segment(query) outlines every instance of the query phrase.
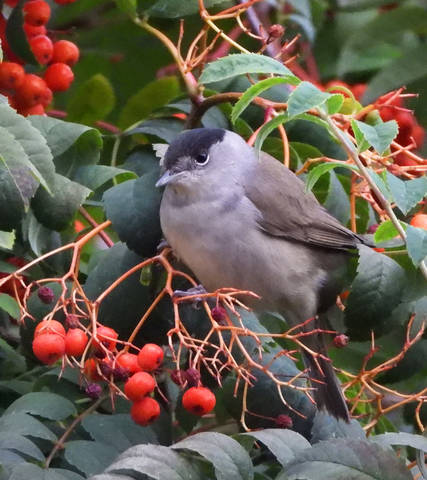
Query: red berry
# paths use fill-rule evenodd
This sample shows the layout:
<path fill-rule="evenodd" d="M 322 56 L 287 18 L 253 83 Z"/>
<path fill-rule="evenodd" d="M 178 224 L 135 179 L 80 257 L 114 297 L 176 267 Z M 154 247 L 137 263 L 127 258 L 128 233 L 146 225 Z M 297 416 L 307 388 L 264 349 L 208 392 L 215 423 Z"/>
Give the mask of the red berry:
<path fill-rule="evenodd" d="M 27 107 L 19 108 L 19 113 L 24 116 L 35 115 L 43 115 L 45 114 L 45 110 L 43 105 L 42 104 L 38 104 L 36 105 L 31 107 Z"/>
<path fill-rule="evenodd" d="M 343 348 L 347 346 L 349 342 L 349 338 L 347 335 L 343 334 L 338 334 L 340 335 L 336 335 L 333 340 L 334 346 L 337 348 Z"/>
<path fill-rule="evenodd" d="M 109 327 L 100 325 L 97 329 L 97 333 L 96 333 L 98 340 L 92 340 L 93 347 L 98 350 L 102 350 L 100 343 L 106 348 L 111 351 L 114 351 L 117 342 L 116 341 L 118 337 L 118 333 L 113 329 Z"/>
<path fill-rule="evenodd" d="M 98 372 L 97 365 L 98 367 L 98 362 L 93 358 L 88 358 L 84 363 L 83 373 L 86 378 L 93 381 L 97 381 L 102 379 L 102 377 Z"/>
<path fill-rule="evenodd" d="M 50 287 L 45 286 L 39 288 L 37 293 L 39 298 L 43 303 L 48 304 L 52 303 L 55 299 L 55 295 L 53 291 Z"/>
<path fill-rule="evenodd" d="M 5 3 L 12 8 L 15 8 L 17 6 L 18 2 L 18 0 L 5 0 Z"/>
<path fill-rule="evenodd" d="M 52 102 L 53 98 L 53 93 L 51 89 L 47 87 L 46 87 L 40 100 L 40 103 L 45 107 L 49 105 Z"/>
<path fill-rule="evenodd" d="M 23 28 L 27 37 L 28 40 L 36 36 L 42 35 L 46 35 L 47 31 L 46 27 L 43 25 L 37 26 L 31 25 L 27 23 L 23 23 Z"/>
<path fill-rule="evenodd" d="M 11 62 L 4 62 L 0 64 L 0 88 L 11 89 L 15 89 L 22 85 L 24 81 L 25 76 L 25 72 L 23 67 L 17 63 Z"/>
<path fill-rule="evenodd" d="M 72 66 L 78 61 L 80 52 L 78 46 L 72 42 L 65 40 L 61 40 L 54 43 L 53 46 L 53 53 L 52 62 L 58 63 L 64 63 Z"/>
<path fill-rule="evenodd" d="M 161 364 L 163 360 L 164 355 L 163 350 L 159 345 L 150 343 L 144 345 L 138 355 L 138 362 L 143 371 L 152 371 L 158 368 Z"/>
<path fill-rule="evenodd" d="M 87 336 L 84 331 L 78 328 L 68 330 L 66 334 L 65 339 L 65 349 L 66 347 L 65 353 L 70 356 L 81 356 L 85 350 L 88 340 Z"/>
<path fill-rule="evenodd" d="M 192 387 L 185 392 L 182 398 L 182 404 L 184 408 L 189 412 L 199 416 L 202 416 L 212 411 L 215 406 L 216 402 L 216 398 L 212 391 L 207 388 L 203 387 Z"/>
<path fill-rule="evenodd" d="M 402 151 L 394 157 L 394 163 L 400 166 L 417 166 L 418 164 L 415 160 L 408 156 L 407 153 Z M 393 166 L 392 164 L 389 168 L 390 172 L 396 175 L 399 175 L 399 171 L 397 168 L 396 172 L 391 171 Z"/>
<path fill-rule="evenodd" d="M 34 37 L 29 40 L 30 47 L 36 59 L 40 64 L 44 65 L 48 63 L 52 59 L 53 51 L 53 45 L 51 40 L 45 35 L 39 35 Z"/>
<path fill-rule="evenodd" d="M 77 0 L 54 0 L 55 2 L 56 3 L 60 5 L 64 5 L 72 3 L 73 3 Z"/>
<path fill-rule="evenodd" d="M 31 107 L 43 102 L 44 97 L 45 98 L 47 86 L 45 81 L 41 78 L 36 75 L 32 74 L 26 74 L 24 78 L 24 82 L 16 91 L 16 98 L 20 106 Z"/>
<path fill-rule="evenodd" d="M 144 426 L 148 425 L 153 422 L 159 417 L 160 413 L 160 407 L 157 401 L 150 397 L 145 397 L 137 401 L 132 405 L 130 414 L 132 419 L 135 423 L 139 425 Z"/>
<path fill-rule="evenodd" d="M 421 213 L 414 215 L 415 216 L 411 219 L 410 224 L 411 226 L 416 227 L 427 230 L 427 214 L 422 214 Z"/>
<path fill-rule="evenodd" d="M 285 414 L 280 414 L 275 418 L 275 422 L 278 427 L 281 428 L 288 428 L 286 429 L 292 428 L 293 424 L 293 422 L 291 417 Z"/>
<path fill-rule="evenodd" d="M 60 336 L 64 337 L 66 333 L 64 327 L 61 323 L 57 321 L 52 319 L 53 320 L 44 320 L 39 323 L 36 327 L 34 331 L 34 338 L 42 334 L 56 334 Z"/>
<path fill-rule="evenodd" d="M 31 25 L 38 26 L 45 25 L 48 21 L 50 17 L 51 11 L 49 4 L 43 0 L 31 0 L 24 5 L 23 10 L 24 14 L 25 22 Z"/>
<path fill-rule="evenodd" d="M 351 90 L 355 98 L 360 101 L 367 89 L 367 84 L 363 83 L 359 83 L 351 86 Z"/>
<path fill-rule="evenodd" d="M 171 380 L 176 384 L 176 385 L 181 386 L 185 383 L 186 379 L 185 378 L 185 371 L 181 370 L 173 370 L 170 375 Z"/>
<path fill-rule="evenodd" d="M 124 386 L 124 391 L 127 397 L 132 401 L 137 401 L 141 399 L 146 396 L 154 390 L 156 384 L 153 376 L 146 372 L 137 372 L 127 380 Z"/>
<path fill-rule="evenodd" d="M 411 132 L 411 135 L 413 138 L 417 147 L 417 148 L 421 148 L 424 142 L 425 136 L 425 130 L 422 126 L 417 123 L 415 124 Z"/>
<path fill-rule="evenodd" d="M 55 334 L 47 333 L 42 334 L 34 338 L 32 346 L 34 354 L 41 362 L 47 364 L 51 364 L 55 362 L 63 356 L 65 352 L 65 342 L 63 337 L 59 335 Z"/>
<path fill-rule="evenodd" d="M 138 363 L 138 359 L 137 355 L 129 353 L 124 353 L 118 356 L 117 357 L 116 364 L 128 371 L 128 373 L 133 374 L 141 371 L 141 368 Z"/>
<path fill-rule="evenodd" d="M 53 91 L 64 91 L 68 89 L 74 79 L 74 75 L 71 69 L 67 64 L 63 63 L 52 63 L 46 70 L 44 74 L 44 78 L 49 88 Z"/>

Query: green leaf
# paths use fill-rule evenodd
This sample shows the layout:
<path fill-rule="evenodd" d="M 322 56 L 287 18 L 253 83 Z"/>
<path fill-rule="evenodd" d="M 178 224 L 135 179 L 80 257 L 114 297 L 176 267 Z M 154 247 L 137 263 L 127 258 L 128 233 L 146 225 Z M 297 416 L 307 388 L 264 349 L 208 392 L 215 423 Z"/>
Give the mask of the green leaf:
<path fill-rule="evenodd" d="M 251 53 L 242 53 L 240 54 L 232 54 L 207 64 L 199 80 L 203 84 L 219 81 L 239 75 L 260 73 L 267 74 L 274 74 L 289 77 L 293 77 L 295 82 L 299 81 L 296 76 L 285 66 L 273 58 L 263 55 Z"/>
<path fill-rule="evenodd" d="M 11 474 L 8 478 L 8 480 L 29 480 L 27 479 L 36 480 L 72 480 L 72 478 L 76 480 L 83 477 L 78 476 L 76 477 L 69 477 L 65 475 L 66 470 L 56 469 L 48 469 L 42 468 L 34 464 L 28 463 L 23 463 L 13 467 Z M 64 474 L 59 473 L 64 471 Z"/>
<path fill-rule="evenodd" d="M 409 256 L 413 262 L 415 266 L 419 266 L 422 261 L 426 258 L 427 254 L 427 231 L 423 229 L 414 227 L 408 224 L 406 234 L 407 232 L 407 239 L 406 243 L 408 251 Z"/>
<path fill-rule="evenodd" d="M 311 191 L 321 176 L 333 169 L 338 168 L 345 168 L 354 171 L 358 171 L 358 168 L 352 165 L 347 164 L 343 163 L 333 162 L 329 162 L 327 163 L 323 163 L 314 167 L 314 168 L 310 170 L 306 179 L 306 191 Z"/>
<path fill-rule="evenodd" d="M 380 224 L 375 232 L 374 236 L 374 240 L 376 244 L 385 242 L 389 241 L 393 239 L 397 236 L 399 236 L 399 233 L 394 225 L 391 220 L 387 220 Z M 402 227 L 406 229 L 407 225 L 403 222 L 400 222 Z"/>
<path fill-rule="evenodd" d="M 313 108 L 317 108 L 326 104 L 328 114 L 336 113 L 340 108 L 345 98 L 340 94 L 332 94 L 319 90 L 316 86 L 309 82 L 303 81 L 290 93 L 288 101 L 288 108 L 287 112 L 290 117 L 306 112 Z"/>
<path fill-rule="evenodd" d="M 286 469 L 286 475 L 282 475 L 277 479 L 284 480 L 308 479 L 313 480 L 340 480 L 345 478 L 357 480 L 411 480 L 412 476 L 406 467 L 404 461 L 396 456 L 392 450 L 384 448 L 375 443 L 357 439 L 341 438 L 318 443 L 310 449 L 303 450 L 296 455 L 296 459 Z"/>
<path fill-rule="evenodd" d="M 3 435 L 13 431 L 13 433 L 47 440 L 51 442 L 56 442 L 57 438 L 43 423 L 30 415 L 20 412 L 16 412 L 10 415 L 4 414 L 0 417 L 0 431 Z"/>
<path fill-rule="evenodd" d="M 107 469 L 106 473 L 121 473 L 141 476 L 146 475 L 152 478 L 158 479 L 179 480 L 198 480 L 204 478 L 198 475 L 193 462 L 185 458 L 170 448 L 159 445 L 153 445 L 149 444 L 132 447 L 119 456 L 119 458 Z"/>
<path fill-rule="evenodd" d="M 180 88 L 178 79 L 174 76 L 170 76 L 161 78 L 147 84 L 134 95 L 130 97 L 124 106 L 120 114 L 118 123 L 121 128 L 124 129 L 146 118 L 152 112 L 168 103 L 175 98 L 179 94 Z"/>
<path fill-rule="evenodd" d="M 259 131 L 255 141 L 254 148 L 258 154 L 259 153 L 265 140 L 273 130 L 277 128 L 280 125 L 285 123 L 289 120 L 289 116 L 286 114 L 279 114 L 271 120 L 264 124 Z"/>
<path fill-rule="evenodd" d="M 425 197 L 427 193 L 427 178 L 426 176 L 407 181 L 402 180 L 387 171 L 386 179 L 393 198 L 399 208 L 405 215 Z"/>
<path fill-rule="evenodd" d="M 75 467 L 81 472 L 88 476 L 100 473 L 110 465 L 112 460 L 117 457 L 119 452 L 113 447 L 104 443 L 82 440 L 66 442 L 64 456 L 66 461 Z"/>
<path fill-rule="evenodd" d="M 13 432 L 10 432 L 6 435 L 0 436 L 0 450 L 10 450 L 23 455 L 27 456 L 39 461 L 44 461 L 45 457 L 41 451 L 33 442 L 21 435 L 17 434 Z"/>
<path fill-rule="evenodd" d="M 133 18 L 136 16 L 137 6 L 137 1 L 135 0 L 115 0 L 117 7 L 124 13 L 128 15 Z"/>
<path fill-rule="evenodd" d="M 12 250 L 15 242 L 15 231 L 9 232 L 0 231 L 0 249 L 8 250 Z"/>
<path fill-rule="evenodd" d="M 238 118 L 243 112 L 250 104 L 254 98 L 258 96 L 263 92 L 276 85 L 281 84 L 288 83 L 295 84 L 296 77 L 275 77 L 271 78 L 268 78 L 257 83 L 248 88 L 241 97 L 236 103 L 233 107 L 231 115 L 231 120 L 233 124 L 235 123 Z"/>
<path fill-rule="evenodd" d="M 356 340 L 370 339 L 371 329 L 382 329 L 390 314 L 400 301 L 406 279 L 404 271 L 394 260 L 363 245 L 359 249 L 359 262 L 357 270 L 357 275 L 353 283 L 345 312 L 345 318 L 350 337 Z"/>
<path fill-rule="evenodd" d="M 0 364 L 2 372 L 2 378 L 13 378 L 18 374 L 23 373 L 26 369 L 26 362 L 24 357 L 18 351 L 13 348 L 4 340 L 0 337 Z"/>
<path fill-rule="evenodd" d="M 172 18 L 183 17 L 189 15 L 194 14 L 199 12 L 199 7 L 198 0 L 186 0 L 185 2 L 173 0 L 157 0 L 155 4 L 147 11 L 148 15 L 154 17 Z M 228 0 L 205 0 L 204 3 L 205 8 L 209 8 L 217 4 L 223 3 Z"/>
<path fill-rule="evenodd" d="M 83 427 L 95 441 L 109 445 L 115 448 L 119 453 L 132 446 L 143 443 L 157 443 L 156 435 L 153 430 L 149 427 L 142 429 L 139 425 L 135 424 L 128 414 L 117 414 L 111 415 L 93 414 L 84 418 L 82 424 Z"/>
<path fill-rule="evenodd" d="M 403 446 L 407 446 L 427 452 L 427 438 L 423 436 L 404 432 L 388 433 L 378 435 L 371 437 L 372 441 L 379 443 L 382 445 L 389 446 L 396 445 Z"/>
<path fill-rule="evenodd" d="M 249 480 L 253 478 L 253 468 L 251 460 L 245 449 L 237 442 L 226 435 L 215 432 L 206 432 L 190 436 L 172 446 L 173 449 L 184 449 L 194 451 L 212 463 L 215 469 L 215 475 L 218 480 L 227 480 L 231 478 L 238 480 Z"/>
<path fill-rule="evenodd" d="M 60 231 L 67 227 L 70 223 L 78 209 L 86 198 L 91 192 L 89 189 L 82 185 L 72 181 L 61 175 L 55 174 L 55 182 L 52 197 L 43 190 L 39 189 L 32 202 L 32 209 L 37 219 L 40 223 L 48 228 L 55 230 Z"/>
<path fill-rule="evenodd" d="M 135 173 L 119 168 L 103 165 L 86 165 L 78 168 L 73 176 L 74 180 L 78 183 L 85 186 L 93 191 L 97 190 L 98 188 L 114 178 L 120 178 L 120 181 L 128 180 L 136 177 Z"/>
<path fill-rule="evenodd" d="M 9 295 L 4 293 L 0 293 L 0 309 L 1 309 L 5 311 L 12 317 L 16 319 L 20 319 L 20 310 L 19 306 L 17 302 L 14 298 Z"/>
<path fill-rule="evenodd" d="M 301 435 L 291 430 L 279 429 L 265 429 L 246 433 L 240 435 L 246 435 L 252 437 L 261 442 L 274 454 L 280 464 L 284 466 L 294 459 L 296 453 L 307 448 L 311 448 L 310 443 Z"/>
<path fill-rule="evenodd" d="M 108 79 L 101 74 L 96 74 L 84 82 L 70 99 L 67 106 L 68 118 L 70 121 L 88 124 L 92 124 L 97 121 L 105 118 L 113 110 L 115 103 L 115 97 L 112 85 Z"/>
<path fill-rule="evenodd" d="M 3 415 L 15 415 L 18 413 L 27 413 L 51 420 L 59 421 L 64 420 L 70 416 L 76 414 L 77 412 L 72 402 L 62 396 L 48 392 L 31 392 L 21 397 L 11 404 L 6 410 Z"/>
<path fill-rule="evenodd" d="M 151 135 L 159 138 L 169 143 L 184 129 L 184 123 L 177 119 L 167 118 L 169 119 L 157 118 L 153 119 L 144 121 L 133 129 L 125 131 L 123 134 L 124 136 L 137 134 L 140 133 Z"/>
<path fill-rule="evenodd" d="M 120 239 L 125 242 L 130 249 L 143 256 L 150 256 L 154 254 L 161 238 L 161 232 L 159 211 L 162 194 L 162 190 L 154 186 L 158 179 L 160 170 L 157 161 L 153 159 L 153 169 L 136 180 L 124 182 L 111 188 L 104 193 L 103 199 L 107 217 L 112 221 L 113 227 L 118 234 Z"/>
<path fill-rule="evenodd" d="M 38 256 L 39 256 L 61 246 L 61 239 L 59 233 L 43 226 L 35 217 L 33 213 L 30 210 L 22 223 L 22 230 L 23 236 L 27 242 L 28 241 L 33 252 Z M 56 255 L 54 261 L 60 258 Z"/>
<path fill-rule="evenodd" d="M 372 126 L 357 120 L 352 120 L 351 122 L 353 130 L 355 131 L 359 151 L 362 152 L 367 149 L 366 144 L 368 144 L 374 148 L 381 156 L 388 149 L 391 143 L 397 135 L 398 131 L 398 123 L 394 120 L 382 123 L 378 123 Z"/>
<path fill-rule="evenodd" d="M 28 163 L 26 164 L 36 179 L 48 190 L 53 184 L 55 169 L 52 159 L 52 155 L 44 137 L 37 129 L 33 127 L 29 120 L 18 114 L 8 104 L 0 103 L 0 126 L 5 128 L 14 138 L 20 144 L 28 158 Z M 21 159 L 23 164 L 25 159 Z"/>
<path fill-rule="evenodd" d="M 27 63 L 37 65 L 38 63 L 31 50 L 23 27 L 24 21 L 22 9 L 22 3 L 15 7 L 12 11 L 8 19 L 6 27 L 6 38 L 9 45 L 13 52 Z"/>

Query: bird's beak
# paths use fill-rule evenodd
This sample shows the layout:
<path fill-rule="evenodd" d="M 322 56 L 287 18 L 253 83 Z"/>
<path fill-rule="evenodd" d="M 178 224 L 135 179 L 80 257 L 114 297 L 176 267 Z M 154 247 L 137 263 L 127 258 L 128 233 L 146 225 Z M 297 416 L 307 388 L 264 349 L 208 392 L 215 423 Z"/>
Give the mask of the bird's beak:
<path fill-rule="evenodd" d="M 171 171 L 167 169 L 159 179 L 155 185 L 157 187 L 162 187 L 168 184 L 173 182 L 185 172 L 181 172 L 171 173 Z"/>

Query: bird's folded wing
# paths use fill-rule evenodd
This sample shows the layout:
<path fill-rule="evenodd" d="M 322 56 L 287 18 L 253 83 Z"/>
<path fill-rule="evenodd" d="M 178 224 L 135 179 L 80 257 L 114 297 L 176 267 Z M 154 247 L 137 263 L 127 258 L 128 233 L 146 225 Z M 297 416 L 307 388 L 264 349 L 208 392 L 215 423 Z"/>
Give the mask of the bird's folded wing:
<path fill-rule="evenodd" d="M 305 192 L 304 183 L 292 172 L 268 154 L 261 153 L 260 159 L 253 173 L 246 178 L 244 187 L 247 196 L 256 207 L 261 215 L 258 220 L 259 228 L 270 235 L 284 238 L 320 247 L 344 250 L 356 248 L 359 243 L 369 244 L 368 240 L 344 227 L 318 203 L 313 194 Z"/>

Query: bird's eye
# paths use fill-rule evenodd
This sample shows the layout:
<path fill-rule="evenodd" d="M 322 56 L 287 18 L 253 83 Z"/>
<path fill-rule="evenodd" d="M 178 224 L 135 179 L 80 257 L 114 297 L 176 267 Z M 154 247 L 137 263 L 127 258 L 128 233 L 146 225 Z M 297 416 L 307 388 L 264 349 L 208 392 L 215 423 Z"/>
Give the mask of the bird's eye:
<path fill-rule="evenodd" d="M 207 164 L 209 160 L 209 154 L 206 152 L 202 152 L 198 154 L 197 154 L 195 158 L 196 163 L 200 166 L 203 166 Z"/>

